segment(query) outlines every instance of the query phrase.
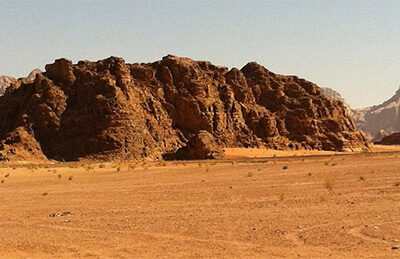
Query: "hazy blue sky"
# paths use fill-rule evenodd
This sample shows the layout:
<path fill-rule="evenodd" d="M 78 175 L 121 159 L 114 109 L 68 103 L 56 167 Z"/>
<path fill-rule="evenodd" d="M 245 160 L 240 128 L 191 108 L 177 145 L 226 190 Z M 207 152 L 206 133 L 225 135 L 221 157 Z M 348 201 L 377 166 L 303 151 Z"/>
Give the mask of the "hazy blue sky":
<path fill-rule="evenodd" d="M 241 1 L 74 1 L 0 1 L 0 75 L 25 76 L 34 68 L 44 69 L 44 65 L 53 62 L 55 58 L 65 57 L 75 62 L 82 59 L 97 60 L 113 56 L 123 57 L 129 63 L 155 61 L 168 54 L 190 57 L 194 59 L 211 61 L 215 64 L 241 68 L 249 61 L 256 61 L 274 72 L 282 74 L 294 74 L 323 86 L 334 88 L 340 92 L 353 107 L 360 107 L 379 103 L 394 94 L 400 84 L 400 1 Z"/>

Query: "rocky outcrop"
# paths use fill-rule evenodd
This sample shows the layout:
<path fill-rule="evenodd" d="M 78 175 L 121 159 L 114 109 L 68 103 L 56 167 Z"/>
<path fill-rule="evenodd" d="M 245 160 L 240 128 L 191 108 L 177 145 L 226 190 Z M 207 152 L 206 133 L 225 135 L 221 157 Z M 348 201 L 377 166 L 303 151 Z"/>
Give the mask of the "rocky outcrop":
<path fill-rule="evenodd" d="M 398 132 L 391 134 L 383 137 L 380 141 L 375 142 L 375 144 L 388 145 L 400 145 L 400 133 Z"/>
<path fill-rule="evenodd" d="M 16 79 L 12 77 L 6 76 L 0 76 L 0 96 L 2 96 L 5 92 L 6 88 L 8 87 L 16 81 Z"/>
<path fill-rule="evenodd" d="M 393 97 L 383 103 L 379 105 L 374 106 L 360 109 L 353 110 L 353 116 L 356 122 L 358 128 L 364 131 L 370 138 L 374 138 L 376 141 L 381 139 L 383 136 L 388 135 L 392 133 L 400 131 L 400 88 Z"/>
<path fill-rule="evenodd" d="M 4 159 L 23 158 L 28 160 L 33 152 L 38 158 L 41 152 L 44 157 L 59 160 L 75 160 L 80 158 L 113 159 L 133 159 L 170 157 L 188 159 L 220 157 L 222 147 L 262 147 L 281 149 L 354 150 L 369 149 L 369 143 L 363 133 L 355 129 L 355 123 L 341 102 L 323 96 L 319 87 L 301 78 L 274 74 L 255 62 L 249 63 L 240 70 L 217 66 L 207 62 L 166 55 L 162 60 L 147 64 L 126 64 L 123 59 L 113 57 L 96 62 L 81 61 L 74 65 L 69 60 L 60 59 L 46 66 L 46 72 L 37 74 L 35 80 L 20 80 L 7 90 L 4 96 L 0 98 L 0 148 Z M 12 135 L 24 135 L 8 142 Z"/>
<path fill-rule="evenodd" d="M 27 79 L 31 80 L 31 81 L 35 80 L 37 74 L 41 74 L 43 72 L 39 69 L 33 69 L 35 70 L 31 71 L 27 77 Z"/>

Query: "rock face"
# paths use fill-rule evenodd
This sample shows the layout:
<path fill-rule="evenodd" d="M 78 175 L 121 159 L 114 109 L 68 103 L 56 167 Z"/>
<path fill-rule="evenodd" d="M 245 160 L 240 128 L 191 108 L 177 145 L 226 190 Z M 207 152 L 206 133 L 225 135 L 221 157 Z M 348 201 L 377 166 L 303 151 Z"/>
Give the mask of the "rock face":
<path fill-rule="evenodd" d="M 375 144 L 388 145 L 400 145 L 400 133 L 398 132 L 383 137 L 380 141 L 375 142 Z"/>
<path fill-rule="evenodd" d="M 356 122 L 358 128 L 362 130 L 367 133 L 368 137 L 373 138 L 377 141 L 381 139 L 383 136 L 388 135 L 392 133 L 400 131 L 400 88 L 393 97 L 383 103 L 379 105 L 374 106 L 360 109 L 353 110 L 353 116 Z"/>
<path fill-rule="evenodd" d="M 6 88 L 10 86 L 10 85 L 16 81 L 16 79 L 12 77 L 6 76 L 0 76 L 0 96 L 2 96 L 5 92 Z"/>
<path fill-rule="evenodd" d="M 147 64 L 126 64 L 123 59 L 113 57 L 96 62 L 81 61 L 74 65 L 67 59 L 56 60 L 54 64 L 47 65 L 44 73 L 38 73 L 34 81 L 20 80 L 10 87 L 0 99 L 0 156 L 4 159 L 43 157 L 59 160 L 73 160 L 81 158 L 133 159 L 170 157 L 188 159 L 219 157 L 221 147 L 265 147 L 277 149 L 358 150 L 369 149 L 369 143 L 364 134 L 356 130 L 354 122 L 341 102 L 322 96 L 321 89 L 314 84 L 298 77 L 277 75 L 256 63 L 249 63 L 240 70 L 217 66 L 210 63 L 172 56 L 166 56 L 160 61 Z"/>

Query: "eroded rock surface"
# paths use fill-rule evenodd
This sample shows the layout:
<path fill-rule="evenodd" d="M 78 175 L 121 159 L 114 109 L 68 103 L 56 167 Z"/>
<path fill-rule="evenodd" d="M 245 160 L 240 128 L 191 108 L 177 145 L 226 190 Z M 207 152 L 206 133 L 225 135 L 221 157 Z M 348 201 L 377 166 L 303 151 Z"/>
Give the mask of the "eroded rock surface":
<path fill-rule="evenodd" d="M 21 156 L 30 159 L 31 150 L 48 158 L 60 160 L 73 160 L 85 157 L 112 159 L 140 159 L 145 158 L 158 159 L 165 156 L 189 159 L 217 157 L 222 147 L 265 147 L 279 149 L 356 150 L 369 149 L 369 143 L 364 134 L 355 129 L 355 123 L 342 103 L 322 95 L 321 89 L 314 84 L 298 77 L 278 75 L 253 62 L 249 63 L 240 70 L 213 65 L 209 62 L 197 61 L 168 55 L 158 62 L 146 64 L 126 64 L 123 59 L 114 57 L 96 62 L 81 61 L 74 65 L 69 60 L 60 59 L 46 66 L 46 72 L 37 74 L 34 80 L 18 80 L 0 99 L 0 149 L 9 150 L 18 145 L 14 152 L 20 152 Z M 29 143 L 25 144 L 25 137 L 13 142 L 6 141 L 9 136 L 21 131 L 29 135 Z M 12 157 L 2 152 L 4 160 Z M 23 153 L 20 144 L 26 149 Z"/>

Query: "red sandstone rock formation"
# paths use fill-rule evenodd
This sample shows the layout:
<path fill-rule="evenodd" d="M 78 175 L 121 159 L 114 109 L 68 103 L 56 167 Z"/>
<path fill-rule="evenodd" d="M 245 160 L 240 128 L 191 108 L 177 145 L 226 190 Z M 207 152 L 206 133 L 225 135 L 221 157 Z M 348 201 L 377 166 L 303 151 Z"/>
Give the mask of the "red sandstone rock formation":
<path fill-rule="evenodd" d="M 400 133 L 398 132 L 391 134 L 383 137 L 380 141 L 375 142 L 375 144 L 388 145 L 400 145 Z"/>
<path fill-rule="evenodd" d="M 356 130 L 354 122 L 341 102 L 322 96 L 319 86 L 298 77 L 277 75 L 256 63 L 249 63 L 240 70 L 217 66 L 210 63 L 172 56 L 166 56 L 160 61 L 148 64 L 126 64 L 123 59 L 113 57 L 96 62 L 82 61 L 75 65 L 65 59 L 56 60 L 54 64 L 46 65 L 46 72 L 37 74 L 34 81 L 20 80 L 8 89 L 0 101 L 0 156 L 4 159 L 29 159 L 33 156 L 62 160 L 73 160 L 85 157 L 112 159 L 119 158 L 134 159 L 172 157 L 187 159 L 220 157 L 220 147 L 265 147 L 278 149 L 356 150 L 369 149 L 369 143 L 362 132 Z M 11 142 L 6 139 L 23 131 L 25 136 Z"/>

